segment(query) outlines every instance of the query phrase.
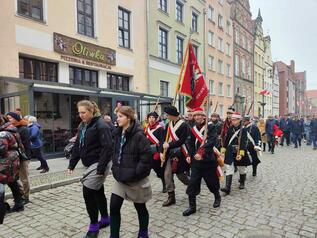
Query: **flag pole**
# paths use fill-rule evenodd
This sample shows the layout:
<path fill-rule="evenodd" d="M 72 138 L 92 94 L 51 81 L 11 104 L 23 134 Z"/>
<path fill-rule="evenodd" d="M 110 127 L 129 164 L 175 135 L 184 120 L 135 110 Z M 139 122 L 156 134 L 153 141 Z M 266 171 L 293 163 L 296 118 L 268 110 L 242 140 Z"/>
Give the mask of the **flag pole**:
<path fill-rule="evenodd" d="M 189 53 L 189 47 L 191 39 L 192 33 L 193 32 L 190 32 L 188 41 L 185 53 L 181 67 L 180 74 L 179 74 L 177 82 L 174 96 L 172 104 L 172 106 L 175 106 L 176 102 L 176 99 L 179 92 L 180 84 L 181 86 L 181 81 L 184 69 L 184 66 Z M 161 166 L 162 168 L 166 159 L 166 157 L 167 149 L 164 149 L 163 152 L 163 157 L 161 160 Z M 167 131 L 165 139 L 166 144 L 169 141 L 170 135 L 168 128 L 167 127 Z M 171 120 L 168 125 L 168 127 L 170 126 L 171 122 Z"/>
<path fill-rule="evenodd" d="M 205 126 L 204 132 L 205 131 L 204 135 L 203 142 L 201 145 L 201 148 L 205 143 L 207 138 L 208 126 L 209 115 L 210 109 L 210 100 L 209 89 L 208 91 L 207 100 L 206 107 L 207 105 L 206 115 L 207 113 L 206 117 Z"/>

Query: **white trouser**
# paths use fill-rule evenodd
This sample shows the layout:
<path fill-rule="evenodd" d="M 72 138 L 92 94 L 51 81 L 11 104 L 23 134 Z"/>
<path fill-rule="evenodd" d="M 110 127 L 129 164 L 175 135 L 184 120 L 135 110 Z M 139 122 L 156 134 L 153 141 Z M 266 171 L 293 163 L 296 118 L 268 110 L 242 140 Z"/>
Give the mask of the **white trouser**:
<path fill-rule="evenodd" d="M 234 173 L 234 163 L 233 163 L 229 165 L 227 164 L 225 164 L 226 173 L 226 177 L 228 175 L 233 175 Z M 240 175 L 245 174 L 246 174 L 247 170 L 247 166 L 237 166 L 237 169 Z"/>

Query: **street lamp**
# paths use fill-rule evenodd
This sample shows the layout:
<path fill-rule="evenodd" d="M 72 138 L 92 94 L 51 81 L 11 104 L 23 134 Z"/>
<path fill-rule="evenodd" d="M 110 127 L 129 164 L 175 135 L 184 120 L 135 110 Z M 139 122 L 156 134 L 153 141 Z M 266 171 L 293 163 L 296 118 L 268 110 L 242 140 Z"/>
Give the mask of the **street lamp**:
<path fill-rule="evenodd" d="M 261 105 L 262 109 L 262 116 L 264 119 L 264 108 L 266 104 L 264 101 L 264 94 L 262 98 L 263 98 L 263 101 L 262 102 L 260 101 L 257 102 Z"/>

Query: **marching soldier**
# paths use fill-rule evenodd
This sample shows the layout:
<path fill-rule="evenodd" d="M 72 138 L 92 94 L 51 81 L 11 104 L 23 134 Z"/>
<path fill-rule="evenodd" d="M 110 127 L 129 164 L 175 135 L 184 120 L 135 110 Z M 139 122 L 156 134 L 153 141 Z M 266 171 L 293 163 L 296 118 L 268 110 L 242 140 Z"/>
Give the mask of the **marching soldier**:
<path fill-rule="evenodd" d="M 227 113 L 227 117 L 224 122 L 222 127 L 221 134 L 221 142 L 223 146 L 223 144 L 229 128 L 231 125 L 231 117 L 235 110 L 234 109 L 234 108 L 229 107 Z"/>
<path fill-rule="evenodd" d="M 165 130 L 165 139 L 168 132 L 169 136 L 169 140 L 163 144 L 160 148 L 160 158 L 165 164 L 164 177 L 168 194 L 168 198 L 163 204 L 163 206 L 170 206 L 176 203 L 175 194 L 175 185 L 173 179 L 174 172 L 183 184 L 188 185 L 189 181 L 187 174 L 189 171 L 189 164 L 185 161 L 189 154 L 185 142 L 188 136 L 189 130 L 186 122 L 179 117 L 179 113 L 175 106 L 169 106 L 164 109 L 164 111 L 167 115 L 169 122 L 168 126 Z M 164 150 L 166 150 L 166 154 L 164 156 Z M 166 159 L 164 158 L 166 155 Z"/>
<path fill-rule="evenodd" d="M 211 115 L 211 121 L 208 123 L 214 125 L 215 127 L 215 133 L 217 133 L 217 142 L 216 147 L 219 148 L 221 147 L 221 137 L 222 127 L 223 127 L 222 123 L 219 119 L 219 114 L 218 114 L 215 112 L 214 111 Z"/>
<path fill-rule="evenodd" d="M 147 115 L 147 119 L 148 123 L 149 123 L 145 129 L 145 133 L 150 142 L 153 155 L 151 163 L 152 167 L 152 168 L 155 172 L 158 178 L 160 178 L 162 182 L 162 186 L 163 186 L 162 192 L 167 193 L 164 178 L 164 168 L 161 167 L 161 164 L 159 151 L 160 145 L 164 144 L 164 127 L 159 123 L 158 119 L 158 115 L 155 111 L 153 112 L 152 112 Z"/>
<path fill-rule="evenodd" d="M 224 145 L 225 151 L 225 160 L 224 160 L 226 171 L 226 184 L 225 188 L 222 188 L 221 191 L 228 195 L 230 194 L 233 174 L 234 174 L 234 165 L 236 165 L 240 175 L 240 179 L 239 180 L 240 184 L 239 189 L 245 189 L 246 172 L 247 166 L 251 165 L 247 152 L 247 130 L 242 127 L 241 118 L 242 120 L 241 114 L 237 112 L 232 114 L 231 120 L 232 126 L 228 130 L 225 140 Z"/>
<path fill-rule="evenodd" d="M 253 171 L 252 175 L 255 176 L 257 175 L 257 165 L 262 162 L 259 159 L 259 154 L 261 151 L 262 142 L 261 141 L 261 135 L 258 127 L 255 125 L 251 123 L 251 118 L 249 115 L 245 115 L 243 119 L 244 126 L 247 131 L 247 149 L 250 154 L 250 156 L 252 159 L 252 165 Z"/>
<path fill-rule="evenodd" d="M 220 187 L 219 180 L 217 172 L 217 160 L 213 150 L 217 142 L 217 128 L 215 125 L 211 124 L 208 125 L 208 136 L 207 141 L 201 148 L 201 144 L 203 143 L 205 132 L 205 127 L 206 113 L 200 108 L 196 108 L 193 113 L 195 121 L 195 126 L 191 130 L 191 131 L 188 143 L 189 146 L 190 156 L 186 158 L 187 162 L 191 164 L 191 175 L 189 183 L 186 192 L 188 196 L 189 200 L 189 208 L 183 212 L 183 216 L 188 216 L 196 212 L 196 197 L 200 192 L 201 182 L 202 178 L 203 178 L 210 192 L 214 193 L 215 200 L 213 206 L 215 208 L 220 206 L 221 201 L 221 197 L 219 191 Z"/>

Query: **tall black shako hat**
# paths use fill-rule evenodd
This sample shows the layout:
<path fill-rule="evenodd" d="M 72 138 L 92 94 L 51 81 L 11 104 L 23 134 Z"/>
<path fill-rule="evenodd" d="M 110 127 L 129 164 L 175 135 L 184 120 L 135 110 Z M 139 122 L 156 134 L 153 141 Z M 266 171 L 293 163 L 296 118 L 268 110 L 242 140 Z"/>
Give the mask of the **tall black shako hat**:
<path fill-rule="evenodd" d="M 148 117 L 152 116 L 156 119 L 160 116 L 154 111 L 152 112 L 151 112 L 147 114 L 147 118 L 150 118 Z"/>
<path fill-rule="evenodd" d="M 164 112 L 169 115 L 174 116 L 179 116 L 179 113 L 176 107 L 174 106 L 168 106 L 164 108 Z"/>

